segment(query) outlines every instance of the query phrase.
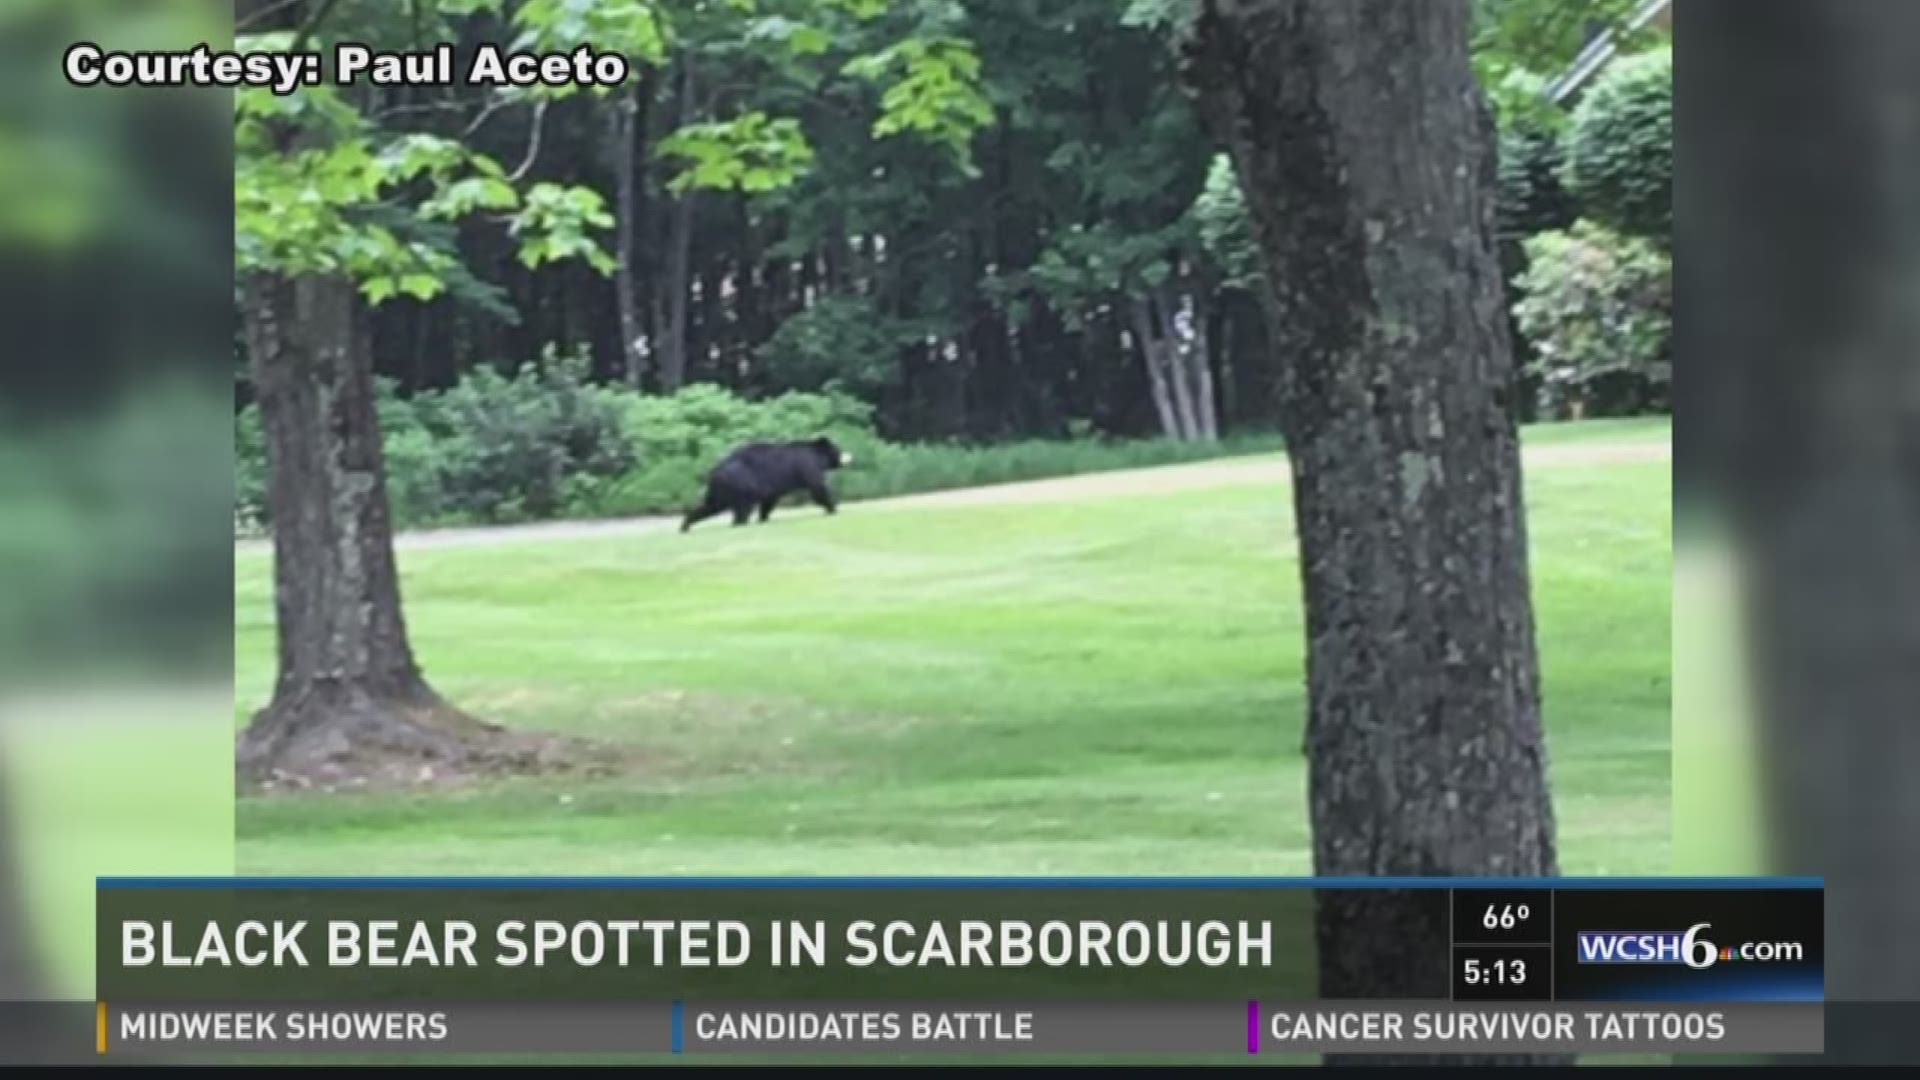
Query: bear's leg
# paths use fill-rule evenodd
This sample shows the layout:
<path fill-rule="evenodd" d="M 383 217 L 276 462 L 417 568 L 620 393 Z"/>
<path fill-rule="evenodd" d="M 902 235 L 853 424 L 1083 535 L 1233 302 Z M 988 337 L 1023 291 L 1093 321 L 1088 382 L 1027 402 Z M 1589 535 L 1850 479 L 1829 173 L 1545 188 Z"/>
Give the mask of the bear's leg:
<path fill-rule="evenodd" d="M 754 509 L 754 504 L 750 502 L 742 502 L 733 506 L 733 525 L 742 527 L 750 522 Z"/>
<path fill-rule="evenodd" d="M 831 490 L 823 480 L 817 480 L 809 483 L 808 487 L 809 493 L 813 501 L 830 515 L 837 512 L 836 500 Z"/>
<path fill-rule="evenodd" d="M 761 501 L 758 508 L 758 518 L 761 523 L 767 523 L 778 502 L 778 498 L 769 498 Z"/>

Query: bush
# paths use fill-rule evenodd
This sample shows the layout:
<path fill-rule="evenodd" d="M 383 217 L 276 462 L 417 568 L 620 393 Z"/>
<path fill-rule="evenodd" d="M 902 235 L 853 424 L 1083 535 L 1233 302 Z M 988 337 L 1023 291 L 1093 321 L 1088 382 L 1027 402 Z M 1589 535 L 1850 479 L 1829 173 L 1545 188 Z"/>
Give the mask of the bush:
<path fill-rule="evenodd" d="M 396 502 L 415 501 L 414 513 L 460 512 L 488 522 L 554 517 L 564 509 L 568 492 L 622 475 L 632 468 L 637 458 L 617 394 L 590 382 L 590 360 L 583 351 L 562 355 L 549 346 L 539 363 L 524 365 L 510 377 L 489 368 L 474 369 L 448 390 L 416 396 L 410 412 L 432 440 L 421 442 L 397 399 L 383 393 L 386 443 L 394 453 L 388 471 L 400 478 L 390 495 Z"/>
<path fill-rule="evenodd" d="M 1499 137 L 1497 211 L 1500 231 L 1509 235 L 1526 235 L 1569 226 L 1577 216 L 1577 205 L 1560 180 L 1564 161 L 1559 133 L 1538 120 L 1523 115 L 1511 121 Z"/>
<path fill-rule="evenodd" d="M 634 443 L 628 432 L 621 393 L 591 384 L 585 354 L 561 355 L 549 349 L 538 363 L 524 365 L 510 377 L 488 368 L 472 369 L 451 389 L 402 398 L 393 379 L 375 381 L 392 520 L 400 527 L 471 521 L 503 522 L 563 516 L 575 502 L 631 471 L 636 462 Z M 267 462 L 257 406 L 250 405 L 236 416 L 236 522 L 243 530 L 267 525 L 265 482 Z"/>
<path fill-rule="evenodd" d="M 1644 239 L 1623 236 L 1583 219 L 1569 230 L 1541 233 L 1525 242 L 1529 266 L 1521 279 L 1524 297 L 1515 304 L 1514 316 L 1535 352 L 1526 374 L 1539 388 L 1541 409 L 1548 415 L 1613 415 L 1665 408 L 1671 385 L 1672 269 L 1666 253 Z"/>
<path fill-rule="evenodd" d="M 1654 239 L 1666 247 L 1671 234 L 1673 149 L 1672 124 L 1672 50 L 1663 48 L 1620 61 L 1608 70 L 1575 109 L 1568 141 L 1565 169 L 1565 184 L 1579 201 L 1583 215 L 1626 234 Z"/>
<path fill-rule="evenodd" d="M 642 396 L 625 387 L 588 384 L 584 358 L 549 354 L 509 378 L 489 369 L 471 372 L 450 390 L 404 398 L 389 379 L 378 382 L 378 401 L 393 522 L 400 529 L 487 521 L 679 514 L 699 495 L 706 473 L 723 453 L 744 442 L 831 437 L 855 455 L 855 465 L 837 476 L 834 485 L 844 499 L 870 498 L 1193 460 L 1280 448 L 1278 438 L 1233 439 L 1222 446 L 1172 441 L 1035 440 L 984 446 L 885 443 L 875 432 L 872 406 L 844 394 L 792 392 L 752 401 L 714 384 L 693 384 L 670 396 Z M 236 420 L 237 477 L 244 517 L 264 522 L 265 457 L 257 410 L 249 406 Z"/>
<path fill-rule="evenodd" d="M 863 461 L 870 460 L 881 444 L 873 429 L 872 406 L 844 394 L 791 392 L 758 401 L 746 399 L 721 386 L 695 383 L 670 396 L 625 395 L 624 424 L 635 440 L 643 464 L 600 493 L 582 512 L 595 515 L 659 513 L 680 510 L 697 497 L 706 473 L 723 453 L 744 442 L 797 440 L 826 434 Z"/>

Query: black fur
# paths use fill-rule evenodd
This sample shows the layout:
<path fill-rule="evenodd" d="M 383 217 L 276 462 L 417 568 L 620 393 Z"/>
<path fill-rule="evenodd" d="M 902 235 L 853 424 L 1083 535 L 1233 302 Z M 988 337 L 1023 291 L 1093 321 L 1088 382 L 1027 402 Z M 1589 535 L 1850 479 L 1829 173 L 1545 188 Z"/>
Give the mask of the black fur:
<path fill-rule="evenodd" d="M 704 500 L 685 515 L 681 529 L 683 533 L 704 519 L 731 512 L 736 526 L 749 523 L 756 511 L 761 522 L 767 521 L 777 504 L 788 495 L 803 491 L 828 514 L 837 513 L 837 501 L 827 482 L 827 474 L 851 460 L 831 439 L 823 437 L 810 440 L 779 443 L 753 443 L 736 448 L 709 473 Z"/>

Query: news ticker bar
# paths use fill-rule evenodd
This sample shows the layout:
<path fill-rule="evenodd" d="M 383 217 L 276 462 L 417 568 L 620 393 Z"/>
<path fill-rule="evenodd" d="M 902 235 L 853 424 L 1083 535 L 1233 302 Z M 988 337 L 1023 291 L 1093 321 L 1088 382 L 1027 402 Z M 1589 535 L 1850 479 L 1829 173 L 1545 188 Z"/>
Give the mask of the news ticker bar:
<path fill-rule="evenodd" d="M 1152 879 L 151 879 L 101 882 L 97 896 L 96 995 L 109 1002 L 204 1003 L 751 1001 L 1213 1002 L 1364 998 L 1407 1001 L 1721 1005 L 1824 1001 L 1823 894 L 1816 880 Z M 1326 942 L 1366 959 L 1364 983 L 1324 983 Z M 1323 943 L 1319 931 L 1330 924 L 1343 930 Z"/>
<path fill-rule="evenodd" d="M 201 1003 L 192 1006 L 100 1004 L 97 1052 L 154 1057 L 244 1054 L 531 1054 L 548 1055 L 906 1054 L 1257 1055 L 1376 1053 L 1503 1055 L 1642 1053 L 1705 1054 L 1817 1054 L 1824 1050 L 1824 1007 L 1818 1004 L 1630 1005 L 1491 1003 L 1468 1005 L 1436 1001 L 1275 1002 L 1130 1004 L 1041 1002 L 1018 1004 L 805 1001 L 801 1002 L 393 1005 Z"/>

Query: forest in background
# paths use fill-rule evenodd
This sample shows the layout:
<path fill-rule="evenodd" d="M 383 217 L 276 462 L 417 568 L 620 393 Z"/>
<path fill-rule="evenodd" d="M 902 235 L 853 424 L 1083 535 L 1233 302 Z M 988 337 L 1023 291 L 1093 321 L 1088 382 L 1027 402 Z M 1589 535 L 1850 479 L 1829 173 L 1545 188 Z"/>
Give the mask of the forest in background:
<path fill-rule="evenodd" d="M 617 93 L 517 99 L 478 88 L 382 89 L 370 115 L 445 139 L 582 196 L 577 231 L 555 231 L 544 259 L 493 214 L 407 222 L 455 252 L 416 299 L 403 276 L 375 297 L 371 332 L 394 517 L 400 526 L 674 512 L 715 455 L 742 438 L 831 434 L 864 450 L 856 498 L 1277 448 L 1276 401 L 1288 359 L 1270 345 L 1260 262 L 1236 178 L 1182 91 L 1170 38 L 1187 6 L 1174 0 L 862 0 L 815 6 L 728 0 L 662 6 L 544 1 L 554 23 L 590 18 L 612 27 L 596 44 L 631 40 L 637 76 Z M 1670 329 L 1671 67 L 1658 32 L 1625 32 L 1640 4 L 1479 0 L 1473 54 L 1501 125 L 1500 223 L 1522 382 L 1512 397 L 1523 420 L 1665 409 Z M 330 15 L 371 45 L 397 49 L 514 40 L 524 4 L 392 5 L 343 0 Z M 265 447 L 240 347 L 237 430 L 240 527 L 264 525 Z M 1626 52 L 1575 101 L 1553 102 L 1549 90 L 1602 29 L 1611 27 Z M 274 10 L 265 6 L 245 32 L 272 31 Z"/>

